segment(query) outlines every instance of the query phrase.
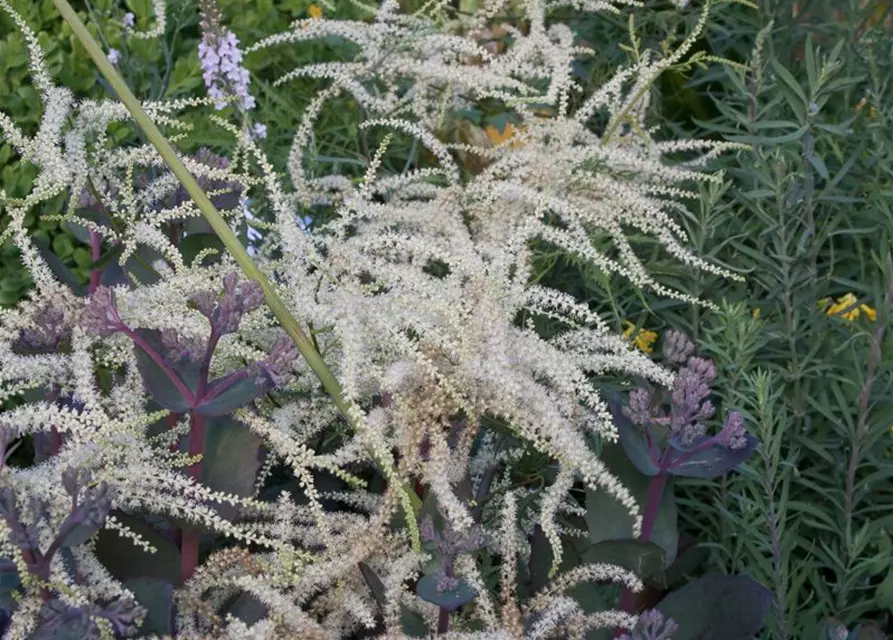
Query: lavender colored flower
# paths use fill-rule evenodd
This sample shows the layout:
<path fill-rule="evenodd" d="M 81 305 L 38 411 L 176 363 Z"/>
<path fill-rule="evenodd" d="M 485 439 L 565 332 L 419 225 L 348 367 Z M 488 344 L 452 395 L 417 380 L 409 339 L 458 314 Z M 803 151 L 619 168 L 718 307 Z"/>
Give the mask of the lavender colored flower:
<path fill-rule="evenodd" d="M 261 123 L 255 123 L 252 129 L 252 134 L 255 139 L 266 139 L 267 135 L 267 126 Z"/>
<path fill-rule="evenodd" d="M 708 398 L 710 394 L 710 383 L 715 379 L 717 374 L 715 366 L 711 360 L 703 358 L 690 358 L 687 364 L 679 372 L 674 383 L 671 398 L 672 403 L 670 416 L 667 421 L 671 432 L 679 437 L 683 444 L 689 445 L 706 433 L 706 421 L 712 417 L 715 411 L 714 407 Z"/>
<path fill-rule="evenodd" d="M 655 609 L 651 609 L 642 613 L 639 618 L 635 628 L 632 634 L 624 634 L 620 636 L 620 640 L 671 640 L 672 636 L 678 629 L 678 625 L 670 618 L 665 619 L 662 613 Z"/>
<path fill-rule="evenodd" d="M 747 438 L 747 434 L 742 415 L 736 411 L 732 411 L 728 415 L 724 426 L 717 439 L 722 444 L 733 450 L 739 450 L 747 446 L 748 442 Z"/>
<path fill-rule="evenodd" d="M 132 12 L 128 12 L 123 16 L 122 23 L 125 27 L 130 28 L 134 27 L 135 23 L 135 16 Z"/>
<path fill-rule="evenodd" d="M 623 413 L 635 424 L 639 426 L 645 426 L 651 421 L 651 407 L 653 400 L 653 392 L 644 388 L 637 388 L 631 392 L 629 396 L 628 405 L 622 408 Z"/>
<path fill-rule="evenodd" d="M 115 65 L 119 62 L 120 58 L 120 52 L 115 49 L 110 49 L 107 54 L 107 58 L 109 62 L 113 65 Z"/>
<path fill-rule="evenodd" d="M 684 333 L 674 330 L 670 330 L 665 334 L 663 346 L 663 356 L 669 363 L 680 364 L 684 363 L 694 354 L 695 346 Z"/>
<path fill-rule="evenodd" d="M 100 285 L 92 295 L 88 304 L 81 314 L 80 321 L 85 331 L 89 334 L 101 337 L 111 335 L 123 329 L 124 325 L 117 311 L 114 291 L 110 288 Z"/>
<path fill-rule="evenodd" d="M 254 108 L 255 100 L 248 89 L 250 81 L 248 72 L 242 65 L 243 54 L 239 48 L 239 42 L 236 36 L 220 22 L 219 10 L 213 2 L 203 2 L 202 21 L 203 38 L 199 45 L 199 54 L 203 77 L 209 96 L 215 99 L 215 106 L 219 110 L 225 107 L 229 98 L 235 98 L 243 109 L 249 110 Z"/>

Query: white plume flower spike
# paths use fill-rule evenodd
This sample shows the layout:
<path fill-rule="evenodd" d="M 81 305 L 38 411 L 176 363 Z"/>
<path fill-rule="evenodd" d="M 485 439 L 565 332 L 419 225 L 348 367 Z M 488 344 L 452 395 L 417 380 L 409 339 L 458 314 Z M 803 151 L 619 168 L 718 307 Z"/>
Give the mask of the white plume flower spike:
<path fill-rule="evenodd" d="M 446 21 L 447 3 L 435 2 L 409 16 L 392 0 L 367 10 L 368 21 L 313 18 L 244 48 L 204 0 L 206 39 L 200 52 L 209 97 L 141 103 L 116 83 L 122 101 L 78 99 L 51 79 L 36 37 L 5 0 L 0 5 L 22 32 L 44 113 L 33 136 L 0 112 L 0 132 L 19 156 L 37 166 L 38 175 L 25 197 L 1 199 L 7 230 L 35 284 L 28 301 L 0 313 L 0 399 L 17 398 L 17 407 L 0 411 L 2 433 L 51 443 L 41 464 L 0 469 L 15 506 L 36 500 L 24 523 L 46 549 L 71 510 L 61 479 L 76 468 L 115 492 L 105 532 L 138 549 L 162 553 L 165 537 L 149 535 L 134 513 L 194 523 L 229 543 L 208 557 L 176 594 L 178 630 L 187 637 L 340 638 L 378 624 L 397 638 L 404 609 L 436 623 L 439 609 L 406 588 L 428 568 L 410 490 L 417 482 L 436 503 L 452 548 L 448 576 L 482 593 L 461 614 L 486 630 L 453 629 L 454 638 L 578 637 L 596 627 L 631 627 L 636 619 L 619 611 L 585 612 L 567 592 L 582 581 L 613 582 L 635 591 L 643 587 L 638 577 L 612 564 L 587 564 L 558 575 L 520 607 L 517 562 L 527 561 L 533 524 L 541 525 L 558 567 L 576 530 L 561 519 L 581 508 L 567 499 L 577 481 L 617 499 L 632 518 L 631 537 L 641 532 L 641 506 L 598 456 L 592 441 L 615 442 L 619 435 L 593 376 L 634 375 L 670 387 L 673 375 L 630 347 L 586 301 L 536 281 L 535 245 L 543 242 L 636 286 L 692 303 L 704 303 L 669 288 L 649 270 L 638 237 L 646 236 L 680 263 L 733 279 L 735 275 L 694 254 L 678 217 L 695 184 L 718 179 L 703 170 L 709 159 L 735 145 L 656 139 L 646 119 L 649 83 L 687 54 L 692 38 L 665 57 L 648 56 L 617 70 L 597 91 L 578 99 L 572 64 L 584 54 L 569 27 L 546 19 L 554 8 L 616 12 L 635 3 L 609 0 L 485 0 L 472 15 Z M 355 57 L 286 71 L 279 84 L 298 77 L 324 80 L 298 118 L 284 168 L 266 156 L 266 128 L 252 117 L 233 124 L 220 106 L 236 101 L 242 119 L 254 105 L 242 53 L 309 43 L 329 37 L 352 42 Z M 28 213 L 62 193 L 71 196 L 66 218 L 93 233 L 131 276 L 110 288 L 91 287 L 89 301 L 63 286 L 28 232 Z M 259 391 L 230 412 L 230 427 L 268 456 L 249 460 L 256 470 L 241 493 L 184 471 L 197 468 L 198 457 L 177 446 L 204 400 L 230 401 L 233 389 Z M 321 117 L 346 105 L 356 105 L 370 153 L 358 175 L 321 175 L 309 162 L 322 139 Z M 71 552 L 80 575 L 54 562 L 46 582 L 69 601 L 87 607 L 129 594 L 90 542 Z M 464 126 L 457 114 L 490 97 L 506 103 L 511 126 L 494 146 L 486 136 L 450 137 Z M 206 250 L 190 262 L 170 236 L 171 223 L 188 225 L 204 213 L 230 252 L 211 263 Z M 182 141 L 192 136 L 191 116 L 202 109 L 208 125 L 233 142 L 230 159 L 203 153 L 181 158 L 156 126 Z M 45 586 L 27 580 L 9 633 L 24 638 L 35 631 Z M 513 487 L 513 470 L 532 453 L 558 471 L 553 484 L 537 490 Z M 490 48 L 477 33 L 510 7 L 529 28 L 505 27 L 510 41 Z M 136 31 L 150 16 L 123 16 L 127 37 L 159 37 L 166 29 L 165 1 L 154 0 L 151 30 Z M 247 593 L 268 612 L 252 626 L 215 609 Z M 489 594 L 474 552 L 483 543 L 500 558 L 498 593 Z M 25 566 L 14 519 L 0 518 L 0 554 Z M 147 129 L 154 144 L 116 145 L 107 134 L 112 123 Z M 172 375 L 190 363 L 206 373 L 216 397 Z M 238 264 L 263 288 L 270 310 L 239 283 Z M 286 473 L 295 490 L 270 497 L 264 481 Z M 534 329 L 533 316 L 551 319 L 561 330 L 547 340 Z M 100 50 L 87 47 L 105 75 L 119 78 Z M 275 325 L 278 319 L 307 358 L 301 361 Z M 102 226 L 83 212 L 92 205 L 115 223 Z M 251 260 L 232 231 L 247 228 Z M 210 337 L 217 342 L 199 367 L 194 360 Z M 163 348 L 154 361 L 148 337 L 158 335 Z M 40 316 L 50 337 L 27 331 Z M 414 156 L 394 163 L 395 151 L 405 144 Z M 604 132 L 591 126 L 597 114 L 609 122 Z M 238 309 L 222 327 L 220 308 Z M 152 379 L 147 356 L 166 378 Z M 166 380 L 180 396 L 163 399 Z"/>

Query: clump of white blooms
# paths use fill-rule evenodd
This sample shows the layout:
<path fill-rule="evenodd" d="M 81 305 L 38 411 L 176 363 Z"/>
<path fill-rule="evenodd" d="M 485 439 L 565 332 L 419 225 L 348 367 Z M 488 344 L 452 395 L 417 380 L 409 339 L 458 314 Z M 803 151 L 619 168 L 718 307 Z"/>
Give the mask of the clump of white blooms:
<path fill-rule="evenodd" d="M 82 317 L 89 303 L 61 284 L 26 231 L 25 214 L 61 193 L 73 194 L 64 215 L 107 246 L 121 247 L 113 265 L 132 276 L 102 290 L 115 323 L 162 332 L 168 345 L 185 350 L 207 338 L 208 322 L 190 301 L 221 288 L 235 267 L 228 256 L 209 266 L 205 251 L 188 264 L 167 233 L 169 223 L 198 222 L 200 214 L 149 143 L 116 148 L 106 132 L 111 123 L 132 121 L 124 107 L 115 101 L 78 100 L 51 79 L 33 32 L 0 0 L 25 35 L 44 109 L 39 131 L 31 138 L 0 112 L 0 133 L 19 155 L 41 170 L 28 195 L 16 200 L 0 191 L 0 206 L 11 222 L 2 235 L 15 243 L 35 283 L 28 299 L 14 309 L 0 311 L 0 399 L 16 402 L 0 414 L 4 448 L 30 435 L 49 439 L 51 452 L 35 467 L 2 467 L 2 486 L 11 489 L 25 531 L 45 550 L 71 512 L 62 474 L 82 470 L 111 491 L 103 531 L 137 547 L 152 548 L 134 522 L 159 515 L 191 523 L 234 541 L 209 557 L 175 594 L 178 638 L 337 638 L 378 625 L 383 637 L 401 638 L 401 610 L 412 611 L 435 628 L 439 610 L 408 589 L 427 562 L 406 527 L 394 528 L 404 487 L 419 486 L 434 496 L 451 532 L 481 531 L 502 561 L 501 598 L 488 594 L 472 556 L 459 556 L 451 569 L 479 593 L 446 638 L 583 637 L 590 628 L 634 627 L 637 618 L 621 612 L 586 613 L 567 591 L 582 581 L 612 581 L 640 589 L 636 576 L 611 565 L 586 565 L 558 575 L 521 607 L 515 601 L 515 558 L 525 554 L 530 525 L 539 525 L 561 558 L 559 514 L 575 510 L 567 495 L 576 482 L 615 497 L 640 525 L 640 505 L 599 459 L 595 445 L 618 436 L 592 375 L 636 375 L 669 387 L 673 376 L 614 333 L 588 305 L 563 292 L 532 283 L 533 242 L 544 242 L 658 293 L 689 300 L 652 278 L 629 237 L 646 234 L 682 263 L 734 278 L 690 252 L 676 216 L 693 183 L 718 179 L 702 169 L 724 144 L 656 140 L 645 119 L 648 85 L 662 69 L 685 56 L 693 36 L 667 59 L 641 58 L 581 100 L 572 61 L 595 53 L 578 46 L 568 26 L 547 20 L 554 7 L 618 11 L 631 2 L 534 0 L 510 3 L 525 15 L 500 51 L 479 42 L 482 28 L 499 25 L 508 2 L 490 0 L 460 21 L 434 20 L 440 10 L 406 15 L 395 0 L 383 0 L 368 21 L 305 19 L 249 48 L 290 47 L 336 35 L 357 45 L 354 60 L 309 64 L 280 78 L 319 78 L 322 86 L 297 119 L 286 183 L 256 144 L 267 129 L 243 130 L 210 114 L 209 119 L 234 138 L 230 162 L 185 157 L 188 166 L 218 198 L 237 193 L 222 213 L 238 230 L 248 203 L 265 205 L 275 218 L 253 233 L 255 259 L 314 341 L 342 388 L 357 430 L 349 432 L 306 365 L 280 358 L 275 402 L 265 397 L 234 411 L 234 425 L 263 445 L 252 483 L 260 489 L 274 467 L 287 469 L 300 488 L 300 502 L 283 492 L 269 501 L 210 488 L 184 471 L 196 462 L 175 444 L 187 425 L 152 403 L 128 335 L 87 333 Z M 108 602 L 138 600 L 123 580 L 109 571 L 91 542 L 54 556 L 45 580 L 27 579 L 7 638 L 26 638 L 45 618 L 48 592 L 71 606 L 104 606 L 85 618 L 102 630 L 117 623 Z M 362 181 L 309 173 L 304 161 L 315 142 L 315 122 L 328 105 L 347 98 L 363 108 L 362 129 L 379 142 Z M 217 23 L 207 26 L 202 61 L 212 97 L 142 105 L 167 132 L 188 136 L 187 111 L 219 106 L 225 94 L 253 107 L 235 36 Z M 271 313 L 256 308 L 220 340 L 209 367 L 215 376 L 270 362 L 283 348 Z M 486 98 L 500 100 L 512 111 L 517 138 L 497 145 L 461 143 L 442 135 L 455 112 Z M 557 479 L 524 514 L 505 478 L 524 452 L 537 452 L 559 468 Z M 390 171 L 383 160 L 394 137 L 410 139 L 433 159 L 425 168 Z M 241 594 L 265 611 L 256 623 L 218 614 L 220 605 Z M 4 552 L 26 574 L 29 561 L 11 519 L 1 522 Z M 517 319 L 523 312 L 559 320 L 567 329 L 548 341 Z M 384 460 L 394 467 L 385 489 L 374 493 L 363 478 Z M 309 232 L 302 223 L 310 206 L 329 206 L 335 215 Z M 75 205 L 87 191 L 107 222 L 96 222 Z M 321 475 L 338 478 L 349 489 L 329 495 L 315 483 Z M 519 444 L 506 448 L 494 434 L 495 421 Z M 459 158 L 480 157 L 480 171 L 468 173 Z M 384 595 L 375 592 L 363 567 L 377 574 Z M 148 258 L 151 269 L 136 270 L 132 257 Z M 164 2 L 154 2 L 155 20 L 164 22 Z M 338 438 L 319 437 L 334 425 Z"/>

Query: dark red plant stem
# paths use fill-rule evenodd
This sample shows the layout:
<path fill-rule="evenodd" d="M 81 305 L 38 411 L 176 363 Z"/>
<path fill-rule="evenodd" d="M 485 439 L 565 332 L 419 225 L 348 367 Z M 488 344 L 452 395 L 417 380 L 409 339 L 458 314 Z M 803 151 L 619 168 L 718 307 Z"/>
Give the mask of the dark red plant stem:
<path fill-rule="evenodd" d="M 424 490 L 425 492 L 424 486 L 420 479 L 415 479 L 415 491 L 420 499 L 424 499 Z"/>
<path fill-rule="evenodd" d="M 649 486 L 639 539 L 646 542 L 650 540 L 659 511 L 663 493 L 669 478 L 669 473 L 663 470 L 657 475 L 652 477 Z M 636 594 L 628 588 L 622 589 L 619 605 L 620 610 L 634 615 L 636 611 Z M 624 629 L 616 628 L 613 633 L 615 638 L 626 632 Z"/>
<path fill-rule="evenodd" d="M 121 331 L 127 335 L 135 345 L 144 351 L 155 363 L 158 367 L 162 369 L 171 382 L 177 389 L 183 398 L 190 406 L 194 406 L 194 397 L 191 391 L 175 372 L 164 362 L 164 358 L 136 332 L 125 325 L 122 325 Z"/>
<path fill-rule="evenodd" d="M 442 607 L 439 609 L 439 613 L 437 627 L 437 634 L 443 634 L 449 632 L 450 618 L 450 611 Z"/>
<path fill-rule="evenodd" d="M 195 530 L 183 530 L 181 541 L 181 577 L 184 582 L 192 576 L 198 564 L 199 556 L 199 532 Z M 207 392 L 210 363 L 218 342 L 221 336 L 213 325 L 201 365 L 196 394 L 195 406 L 200 404 Z M 190 416 L 189 453 L 190 457 L 200 456 L 203 454 L 205 435 L 205 416 L 192 409 Z M 189 466 L 188 474 L 197 483 L 201 483 L 201 461 Z"/>
<path fill-rule="evenodd" d="M 193 529 L 183 529 L 181 543 L 181 577 L 184 582 L 191 578 L 198 564 L 199 558 L 199 546 L 200 532 Z M 205 417 L 193 411 L 190 414 L 189 453 L 190 457 L 202 455 L 205 436 Z M 197 461 L 188 468 L 188 475 L 197 482 L 201 482 L 201 462 Z"/>
<path fill-rule="evenodd" d="M 101 258 L 101 237 L 95 232 L 91 230 L 89 233 L 91 242 L 91 260 L 95 263 Z M 95 268 L 91 269 L 89 287 L 89 294 L 91 295 L 95 292 L 99 285 L 102 271 L 101 269 Z"/>
<path fill-rule="evenodd" d="M 643 541 L 648 541 L 650 540 L 654 525 L 658 514 L 663 492 L 669 479 L 669 475 L 666 471 L 662 471 L 656 476 L 652 477 L 649 486 L 648 495 L 643 516 L 641 533 L 639 539 Z"/>

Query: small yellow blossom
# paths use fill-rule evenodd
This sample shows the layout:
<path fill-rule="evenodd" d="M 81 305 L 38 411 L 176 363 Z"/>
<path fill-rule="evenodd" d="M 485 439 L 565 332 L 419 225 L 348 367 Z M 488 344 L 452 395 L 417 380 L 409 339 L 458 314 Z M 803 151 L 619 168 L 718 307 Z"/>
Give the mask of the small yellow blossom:
<path fill-rule="evenodd" d="M 520 127 L 516 128 L 512 123 L 507 123 L 504 130 L 502 132 L 492 125 L 489 125 L 486 130 L 487 135 L 493 145 L 496 146 L 515 137 L 511 144 L 512 147 L 517 148 L 523 146 L 525 141 L 516 135 L 525 131 L 525 127 Z"/>
<path fill-rule="evenodd" d="M 849 293 L 844 296 L 837 299 L 836 303 L 831 303 L 830 299 L 824 299 L 820 301 L 827 315 L 839 315 L 850 322 L 856 319 L 863 313 L 872 321 L 876 321 L 876 310 L 865 304 L 860 305 L 856 307 L 857 298 L 853 293 Z"/>
<path fill-rule="evenodd" d="M 861 112 L 868 103 L 868 96 L 862 98 L 856 106 L 854 110 L 857 114 Z M 877 115 L 877 109 L 875 104 L 869 105 L 868 113 L 869 117 L 872 121 L 876 119 Z"/>
<path fill-rule="evenodd" d="M 311 4 L 308 8 L 308 12 L 309 16 L 313 19 L 321 19 L 323 14 L 322 8 L 315 4 Z"/>
<path fill-rule="evenodd" d="M 644 329 L 637 332 L 633 338 L 633 333 L 636 329 L 636 325 L 626 320 L 625 325 L 624 336 L 632 341 L 635 346 L 644 353 L 649 354 L 653 351 L 653 345 L 656 341 L 658 337 L 658 333 Z"/>
<path fill-rule="evenodd" d="M 760 308 L 754 308 L 752 312 L 752 318 L 755 320 L 759 320 L 761 317 L 761 312 Z"/>

